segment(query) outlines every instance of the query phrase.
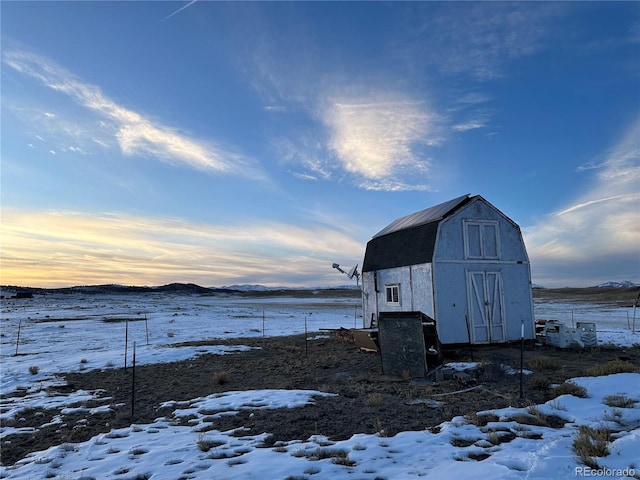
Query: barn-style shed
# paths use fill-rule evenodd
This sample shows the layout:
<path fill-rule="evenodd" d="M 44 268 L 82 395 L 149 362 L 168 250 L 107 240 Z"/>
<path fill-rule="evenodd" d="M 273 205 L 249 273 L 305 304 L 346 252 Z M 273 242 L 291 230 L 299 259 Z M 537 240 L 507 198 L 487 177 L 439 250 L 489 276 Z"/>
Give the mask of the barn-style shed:
<path fill-rule="evenodd" d="M 475 344 L 500 343 L 519 340 L 524 330 L 524 339 L 535 339 L 535 334 L 529 261 L 519 226 L 481 196 L 465 195 L 395 220 L 371 239 L 367 244 L 362 272 L 364 328 L 376 327 L 381 312 L 421 312 L 435 320 L 439 339 L 442 344 L 471 343 Z"/>

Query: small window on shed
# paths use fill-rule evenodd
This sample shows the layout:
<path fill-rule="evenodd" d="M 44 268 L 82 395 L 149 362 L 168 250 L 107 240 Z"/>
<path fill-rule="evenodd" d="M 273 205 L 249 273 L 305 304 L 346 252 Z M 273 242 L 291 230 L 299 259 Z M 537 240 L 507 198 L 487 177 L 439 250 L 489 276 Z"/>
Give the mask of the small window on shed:
<path fill-rule="evenodd" d="M 399 285 L 395 284 L 396 285 L 387 285 L 385 286 L 386 294 L 386 301 L 387 303 L 398 304 L 400 303 L 399 296 Z"/>

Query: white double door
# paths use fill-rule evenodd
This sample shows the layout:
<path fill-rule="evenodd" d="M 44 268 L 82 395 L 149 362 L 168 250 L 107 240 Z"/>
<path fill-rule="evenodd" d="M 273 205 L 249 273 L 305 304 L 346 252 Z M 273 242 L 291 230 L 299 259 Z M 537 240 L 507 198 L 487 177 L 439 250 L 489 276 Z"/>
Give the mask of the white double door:
<path fill-rule="evenodd" d="M 472 339 L 472 343 L 499 343 L 506 341 L 504 311 L 502 273 L 498 271 L 467 271 L 467 292 L 469 320 Z"/>

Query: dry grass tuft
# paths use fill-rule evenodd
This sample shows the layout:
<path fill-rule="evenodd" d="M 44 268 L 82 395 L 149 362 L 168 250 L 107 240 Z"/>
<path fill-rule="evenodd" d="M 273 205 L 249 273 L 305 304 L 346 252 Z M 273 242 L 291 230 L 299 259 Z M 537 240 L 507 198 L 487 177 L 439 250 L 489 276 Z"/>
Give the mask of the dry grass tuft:
<path fill-rule="evenodd" d="M 536 370 L 555 370 L 561 368 L 561 364 L 559 360 L 554 358 L 549 357 L 544 355 L 540 355 L 530 359 L 529 363 L 532 368 Z"/>
<path fill-rule="evenodd" d="M 376 418 L 375 422 L 374 423 L 376 432 L 380 437 L 384 437 L 393 436 L 385 427 L 384 424 L 380 418 Z"/>
<path fill-rule="evenodd" d="M 527 413 L 528 413 L 534 417 L 538 421 L 540 425 L 547 426 L 549 425 L 549 423 L 547 415 L 540 411 L 538 407 L 534 405 L 527 408 Z"/>
<path fill-rule="evenodd" d="M 586 389 L 572 382 L 564 382 L 564 383 L 555 388 L 553 391 L 554 398 L 562 395 L 567 394 L 575 396 L 581 398 L 587 398 L 587 393 Z"/>
<path fill-rule="evenodd" d="M 39 367 L 35 365 L 33 365 L 29 367 L 29 373 L 33 375 L 37 375 L 39 372 Z"/>
<path fill-rule="evenodd" d="M 305 453 L 304 456 L 309 460 L 313 461 L 331 458 L 333 463 L 335 464 L 347 466 L 353 466 L 357 463 L 350 459 L 347 451 L 340 449 L 318 448 L 314 451 Z"/>
<path fill-rule="evenodd" d="M 382 393 L 376 392 L 374 393 L 370 393 L 366 398 L 366 404 L 369 406 L 378 406 L 382 403 L 383 397 Z"/>
<path fill-rule="evenodd" d="M 483 452 L 469 452 L 467 456 L 467 458 L 474 460 L 479 461 L 485 460 L 491 456 L 489 453 Z"/>
<path fill-rule="evenodd" d="M 637 371 L 637 368 L 631 362 L 623 360 L 614 360 L 605 363 L 594 366 L 588 369 L 585 374 L 587 376 L 604 376 L 612 374 L 621 373 L 632 373 Z"/>
<path fill-rule="evenodd" d="M 540 411 L 536 406 L 532 406 L 527 408 L 526 413 L 519 413 L 509 418 L 511 420 L 523 425 L 549 426 L 547 416 Z"/>
<path fill-rule="evenodd" d="M 566 406 L 562 405 L 558 399 L 555 399 L 549 404 L 552 409 L 557 410 L 566 411 L 568 410 Z"/>
<path fill-rule="evenodd" d="M 616 394 L 614 395 L 609 395 L 603 398 L 603 403 L 610 407 L 625 408 L 633 408 L 636 402 L 623 394 Z"/>
<path fill-rule="evenodd" d="M 224 442 L 217 441 L 206 437 L 204 433 L 200 433 L 198 437 L 197 444 L 199 448 L 202 452 L 207 452 L 213 448 L 215 448 L 219 446 L 224 445 Z"/>
<path fill-rule="evenodd" d="M 529 381 L 531 388 L 538 390 L 547 390 L 550 385 L 550 381 L 544 376 L 537 374 L 531 377 Z"/>
<path fill-rule="evenodd" d="M 220 385 L 226 384 L 229 380 L 229 376 L 227 372 L 224 371 L 214 372 L 213 379 L 215 384 Z"/>
<path fill-rule="evenodd" d="M 455 447 L 459 447 L 462 448 L 467 447 L 472 445 L 477 441 L 480 439 L 474 438 L 454 437 L 450 439 L 450 444 Z"/>
<path fill-rule="evenodd" d="M 310 466 L 305 469 L 303 473 L 311 475 L 313 475 L 321 472 L 321 468 L 314 466 Z"/>
<path fill-rule="evenodd" d="M 473 425 L 480 426 L 486 426 L 490 422 L 495 422 L 499 421 L 499 417 L 496 414 L 492 413 L 479 414 L 474 412 L 464 415 L 465 420 L 469 423 Z"/>
<path fill-rule="evenodd" d="M 609 455 L 609 444 L 611 440 L 611 433 L 609 429 L 605 428 L 594 428 L 586 426 L 580 426 L 579 431 L 573 442 L 573 450 L 580 459 L 582 463 L 592 468 L 598 468 L 598 464 L 593 457 L 603 457 Z"/>
<path fill-rule="evenodd" d="M 517 437 L 516 433 L 509 431 L 495 431 L 488 434 L 487 439 L 491 444 L 495 445 L 499 445 L 505 443 L 509 443 Z"/>
<path fill-rule="evenodd" d="M 623 421 L 623 412 L 617 408 L 613 408 L 610 412 L 605 412 L 603 416 L 603 420 L 606 421 L 614 422 L 619 424 L 622 425 Z"/>
<path fill-rule="evenodd" d="M 340 454 L 332 458 L 332 463 L 339 465 L 347 466 L 351 467 L 356 465 L 356 461 L 350 459 L 347 452 L 342 453 L 344 454 Z"/>
<path fill-rule="evenodd" d="M 486 438 L 488 442 L 495 446 L 501 444 L 500 437 L 497 432 L 490 432 L 492 433 L 488 434 Z"/>

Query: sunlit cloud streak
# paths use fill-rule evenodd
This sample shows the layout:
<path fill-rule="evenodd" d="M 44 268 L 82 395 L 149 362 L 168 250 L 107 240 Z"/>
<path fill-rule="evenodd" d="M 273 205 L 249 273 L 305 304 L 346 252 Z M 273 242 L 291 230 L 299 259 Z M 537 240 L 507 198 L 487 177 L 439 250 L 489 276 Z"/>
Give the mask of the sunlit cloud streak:
<path fill-rule="evenodd" d="M 47 58 L 25 50 L 8 50 L 3 52 L 3 63 L 24 75 L 33 78 L 49 88 L 67 95 L 80 105 L 97 113 L 105 120 L 102 124 L 106 130 L 111 131 L 118 143 L 123 154 L 130 156 L 139 155 L 157 158 L 169 163 L 185 164 L 193 168 L 220 173 L 227 173 L 260 178 L 264 175 L 252 159 L 232 149 L 216 145 L 212 142 L 195 140 L 179 132 L 175 129 L 151 120 L 143 115 L 118 104 L 106 96 L 99 87 L 84 83 L 74 75 Z"/>
<path fill-rule="evenodd" d="M 579 278 L 594 278 L 604 281 L 640 280 L 640 118 L 630 128 L 622 140 L 607 154 L 602 163 L 591 163 L 591 169 L 599 169 L 596 182 L 592 189 L 573 203 L 546 217 L 536 225 L 527 228 L 523 231 L 532 264 L 533 277 L 544 286 L 579 286 Z M 602 271 L 618 271 L 622 278 L 602 278 Z M 554 277 L 541 277 L 541 272 L 554 272 Z"/>
<path fill-rule="evenodd" d="M 140 217 L 122 214 L 90 214 L 78 212 L 43 212 L 4 208 L 1 250 L 2 284 L 49 286 L 108 283 L 159 285 L 176 281 L 194 282 L 207 286 L 217 286 L 234 283 L 261 283 L 267 285 L 292 285 L 322 286 L 336 283 L 335 273 L 330 267 L 338 251 L 345 258 L 356 262 L 362 257 L 363 245 L 346 232 L 322 222 L 305 227 L 258 220 L 240 225 L 219 226 L 193 223 L 178 219 Z"/>

